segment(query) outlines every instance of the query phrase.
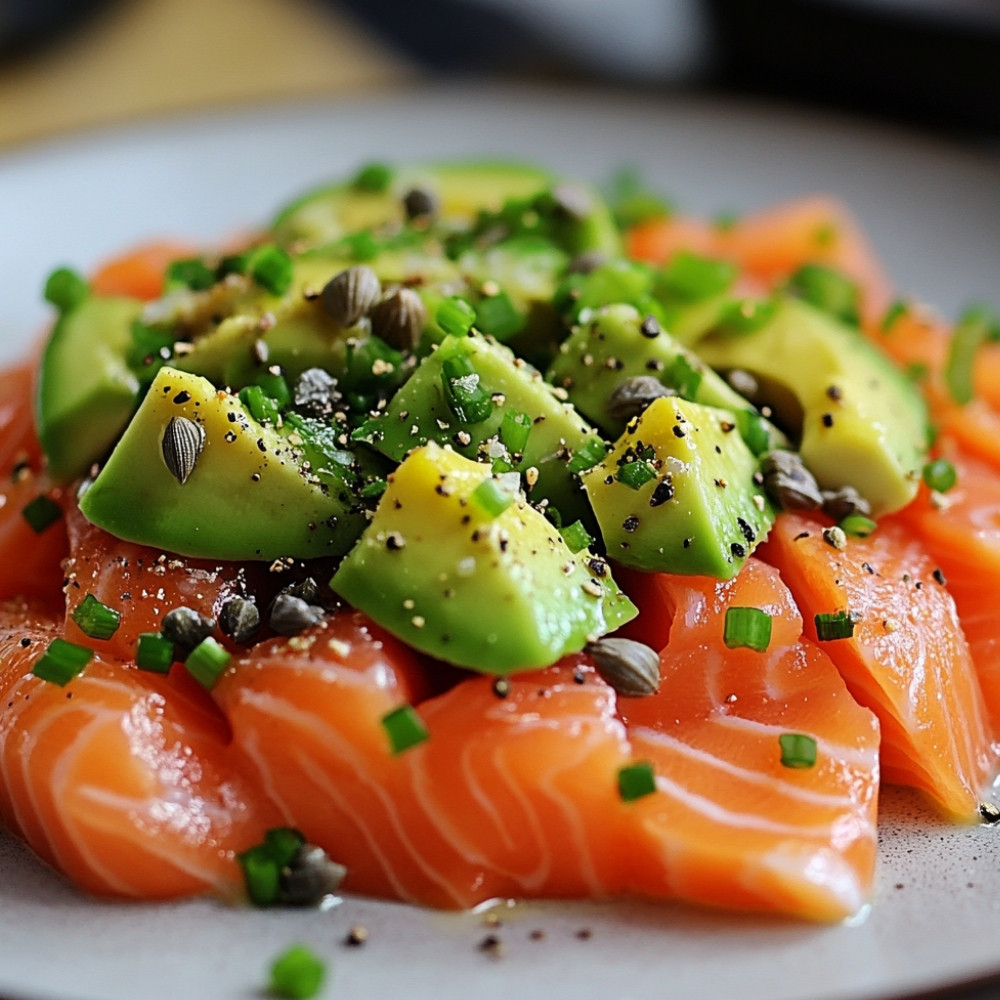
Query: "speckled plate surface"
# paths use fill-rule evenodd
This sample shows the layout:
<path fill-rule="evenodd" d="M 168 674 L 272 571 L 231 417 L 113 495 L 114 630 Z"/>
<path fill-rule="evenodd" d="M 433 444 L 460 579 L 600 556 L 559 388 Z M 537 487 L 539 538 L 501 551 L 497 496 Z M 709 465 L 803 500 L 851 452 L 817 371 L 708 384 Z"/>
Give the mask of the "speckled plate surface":
<path fill-rule="evenodd" d="M 1000 263 L 1000 164 L 855 123 L 810 121 L 771 107 L 626 99 L 604 94 L 465 87 L 334 103 L 295 104 L 181 119 L 66 138 L 0 155 L 0 361 L 26 352 L 46 319 L 38 290 L 51 267 L 64 263 L 87 269 L 108 253 L 151 235 L 219 239 L 259 220 L 302 187 L 353 168 L 364 159 L 499 155 L 529 157 L 600 180 L 624 162 L 639 164 L 648 178 L 695 212 L 747 209 L 810 191 L 832 191 L 853 205 L 899 286 L 954 314 L 966 302 L 995 296 Z M 882 1000 L 953 987 L 1000 973 L 1000 828 L 950 828 L 927 814 L 911 795 L 894 792 L 884 797 L 880 862 L 875 905 L 851 924 L 829 927 L 711 914 L 666 904 L 524 905 L 500 910 L 500 926 L 490 927 L 482 914 L 445 915 L 349 898 L 325 913 L 252 912 L 208 902 L 152 906 L 97 903 L 73 892 L 11 839 L 0 836 L 0 997 L 6 1000 L 247 1000 L 260 996 L 269 958 L 294 941 L 305 941 L 330 960 L 331 979 L 324 996 L 343 998 L 404 996 L 411 1000 L 572 997 L 576 1000 L 729 1000 Z M 371 936 L 361 949 L 341 943 L 353 923 L 366 924 Z M 501 939 L 502 955 L 492 957 L 478 947 L 489 933 Z"/>

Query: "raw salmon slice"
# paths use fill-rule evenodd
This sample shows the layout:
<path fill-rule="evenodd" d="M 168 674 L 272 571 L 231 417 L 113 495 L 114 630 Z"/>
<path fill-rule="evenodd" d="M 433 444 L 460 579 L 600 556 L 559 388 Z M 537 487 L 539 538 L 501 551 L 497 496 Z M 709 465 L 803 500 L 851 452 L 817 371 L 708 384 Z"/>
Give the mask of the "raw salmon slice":
<path fill-rule="evenodd" d="M 120 540 L 87 521 L 73 502 L 66 515 L 69 537 L 69 557 L 65 564 L 66 639 L 86 644 L 106 655 L 129 661 L 134 658 L 137 639 L 142 632 L 159 632 L 164 614 L 177 607 L 185 606 L 216 620 L 223 604 L 232 597 L 256 597 L 259 592 L 269 593 L 263 585 L 268 574 L 265 567 L 178 557 L 160 550 Z M 121 615 L 120 627 L 109 640 L 96 640 L 86 636 L 72 618 L 74 612 L 89 594 Z M 278 586 L 279 580 L 275 579 L 268 584 L 271 593 Z"/>
<path fill-rule="evenodd" d="M 938 453 L 952 463 L 957 473 L 956 486 L 935 500 L 924 486 L 914 502 L 892 518 L 921 540 L 944 575 L 948 590 L 954 599 L 963 631 L 968 641 L 985 702 L 994 738 L 1000 737 L 1000 631 L 997 624 L 996 596 L 1000 591 L 1000 475 L 995 468 L 967 454 L 951 442 L 941 442 Z"/>
<path fill-rule="evenodd" d="M 982 789 L 996 762 L 986 728 L 983 698 L 953 599 L 934 573 L 937 567 L 920 542 L 910 537 L 900 524 L 885 520 L 869 538 L 851 538 L 842 552 L 823 539 L 823 525 L 799 515 L 781 514 L 761 555 L 779 568 L 804 616 L 806 636 L 817 639 L 816 615 L 844 613 L 855 619 L 852 636 L 822 642 L 856 699 L 877 713 L 882 727 L 881 763 L 886 781 L 922 788 L 944 813 L 966 822 L 975 818 Z"/>
<path fill-rule="evenodd" d="M 671 897 L 721 907 L 789 913 L 813 919 L 839 920 L 857 911 L 869 898 L 875 862 L 879 726 L 873 714 L 856 704 L 824 650 L 800 638 L 801 618 L 776 570 L 752 559 L 735 579 L 722 583 L 707 578 L 661 576 L 657 584 L 674 608 L 674 624 L 661 660 L 662 683 L 656 696 L 621 701 L 634 757 L 654 765 L 656 791 L 631 803 L 629 888 L 638 893 Z M 758 608 L 772 616 L 772 640 L 765 651 L 725 646 L 725 613 L 730 606 Z M 782 765 L 780 737 L 789 733 L 808 736 L 816 745 L 816 764 L 797 769 Z"/>
<path fill-rule="evenodd" d="M 210 892 L 231 897 L 241 891 L 242 876 L 234 855 L 257 841 L 278 818 L 263 798 L 230 763 L 227 726 L 212 702 L 191 679 L 167 679 L 97 656 L 64 687 L 32 675 L 33 666 L 60 629 L 59 621 L 8 604 L 0 612 L 0 810 L 5 826 L 22 836 L 37 854 L 84 889 L 98 895 L 147 899 L 181 897 Z"/>

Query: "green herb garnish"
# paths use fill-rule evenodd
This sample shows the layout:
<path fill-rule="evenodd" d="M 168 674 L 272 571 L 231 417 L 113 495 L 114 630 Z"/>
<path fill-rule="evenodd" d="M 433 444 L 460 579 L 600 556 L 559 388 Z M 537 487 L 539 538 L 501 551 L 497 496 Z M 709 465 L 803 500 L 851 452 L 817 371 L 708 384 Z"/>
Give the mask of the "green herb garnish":
<path fill-rule="evenodd" d="M 120 613 L 105 605 L 89 592 L 83 600 L 72 613 L 72 618 L 80 628 L 88 637 L 101 640 L 109 639 L 114 635 L 121 623 L 121 617 Z"/>
<path fill-rule="evenodd" d="M 781 755 L 781 764 L 787 768 L 804 769 L 815 766 L 817 759 L 817 744 L 814 738 L 805 734 L 793 733 L 785 733 L 780 735 L 778 739 Z"/>
<path fill-rule="evenodd" d="M 94 655 L 91 649 L 55 637 L 50 643 L 45 652 L 35 664 L 32 670 L 33 675 L 59 686 L 64 686 L 83 671 Z"/>
<path fill-rule="evenodd" d="M 724 627 L 724 643 L 729 648 L 747 647 L 759 652 L 766 651 L 770 643 L 772 628 L 772 616 L 758 608 L 733 606 L 727 609 Z"/>

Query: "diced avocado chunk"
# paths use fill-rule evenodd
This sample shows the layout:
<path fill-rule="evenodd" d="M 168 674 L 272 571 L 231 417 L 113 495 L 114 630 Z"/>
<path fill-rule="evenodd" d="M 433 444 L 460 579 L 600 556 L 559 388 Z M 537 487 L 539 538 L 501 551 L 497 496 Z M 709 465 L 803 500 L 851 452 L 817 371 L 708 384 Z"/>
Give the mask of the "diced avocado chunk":
<path fill-rule="evenodd" d="M 110 449 L 134 410 L 139 387 L 138 379 L 127 365 L 126 358 L 131 342 L 131 323 L 139 314 L 142 305 L 137 299 L 88 295 L 57 320 L 42 357 L 36 398 L 36 412 L 39 437 L 53 478 L 65 481 L 81 476 Z"/>
<path fill-rule="evenodd" d="M 397 168 L 382 168 L 381 183 L 370 183 L 364 170 L 352 181 L 326 185 L 302 195 L 281 210 L 270 226 L 275 239 L 285 245 L 313 246 L 331 242 L 347 234 L 401 224 L 406 219 L 405 196 L 412 190 L 424 191 L 434 200 L 439 218 L 454 225 L 469 225 L 480 210 L 498 211 L 506 199 L 527 197 L 549 188 L 554 178 L 547 172 L 531 165 L 497 162 L 466 162 L 401 166 Z"/>
<path fill-rule="evenodd" d="M 612 581 L 607 563 L 585 550 L 573 554 L 548 520 L 491 474 L 489 468 L 432 442 L 413 451 L 393 473 L 373 519 L 330 582 L 334 591 L 407 643 L 442 660 L 487 673 L 504 673 L 548 665 L 633 618 L 638 611 Z"/>
<path fill-rule="evenodd" d="M 675 398 L 659 398 L 630 423 L 605 460 L 582 475 L 584 485 L 595 512 L 610 558 L 640 570 L 703 575 L 724 579 L 734 577 L 773 524 L 774 510 L 755 479 L 759 462 L 737 433 L 733 413 Z"/>
<path fill-rule="evenodd" d="M 616 413 L 611 401 L 615 390 L 628 378 L 654 375 L 663 385 L 684 399 L 745 414 L 762 437 L 760 451 L 787 445 L 787 439 L 773 425 L 759 417 L 756 410 L 695 354 L 682 345 L 657 324 L 650 324 L 632 305 L 617 303 L 592 311 L 560 346 L 558 355 L 547 373 L 548 382 L 567 391 L 569 400 L 578 411 L 608 434 L 618 436 L 628 421 Z"/>
<path fill-rule="evenodd" d="M 239 400 L 196 375 L 162 367 L 104 467 L 80 499 L 80 509 L 89 520 L 117 537 L 188 556 L 235 560 L 269 560 L 285 557 L 339 556 L 348 550 L 363 530 L 366 520 L 346 482 L 306 467 L 311 452 L 303 445 L 301 428 L 280 430 L 253 420 Z"/>
<path fill-rule="evenodd" d="M 805 302 L 790 297 L 780 299 L 770 320 L 758 329 L 741 335 L 716 331 L 699 341 L 698 355 L 718 370 L 741 369 L 756 377 L 777 419 L 797 439 L 802 459 L 822 488 L 832 490 L 851 485 L 868 501 L 875 516 L 903 508 L 915 495 L 925 457 L 927 411 L 916 386 L 857 330 Z"/>
<path fill-rule="evenodd" d="M 388 457 L 400 462 L 410 450 L 431 441 L 447 444 L 465 457 L 504 462 L 519 472 L 537 469 L 537 482 L 529 481 L 531 499 L 546 498 L 559 512 L 564 524 L 591 516 L 576 475 L 577 468 L 590 451 L 599 459 L 605 450 L 597 433 L 543 380 L 539 372 L 517 357 L 507 348 L 479 335 L 447 337 L 421 364 L 391 400 L 383 415 L 367 423 L 363 430 L 365 440 Z M 522 421 L 527 430 L 526 442 L 505 440 L 504 421 Z"/>

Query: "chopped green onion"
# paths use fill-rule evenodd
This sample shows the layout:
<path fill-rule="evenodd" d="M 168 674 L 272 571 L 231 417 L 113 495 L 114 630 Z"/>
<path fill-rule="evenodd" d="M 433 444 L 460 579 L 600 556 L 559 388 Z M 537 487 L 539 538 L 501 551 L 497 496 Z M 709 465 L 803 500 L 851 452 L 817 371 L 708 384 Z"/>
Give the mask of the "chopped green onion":
<path fill-rule="evenodd" d="M 351 183 L 354 188 L 371 193 L 381 193 L 387 190 L 394 177 L 394 171 L 388 166 L 382 163 L 372 162 L 361 167 Z"/>
<path fill-rule="evenodd" d="M 741 438 L 755 456 L 760 456 L 771 449 L 771 433 L 767 422 L 756 410 L 750 409 L 735 411 L 737 429 Z"/>
<path fill-rule="evenodd" d="M 641 761 L 636 763 L 621 767 L 618 772 L 618 787 L 619 795 L 622 801 L 630 802 L 656 792 L 655 776 L 652 764 L 646 761 Z"/>
<path fill-rule="evenodd" d="M 465 424 L 474 424 L 486 420 L 493 412 L 493 403 L 489 393 L 482 387 L 479 373 L 475 369 L 470 359 L 464 354 L 455 354 L 442 361 L 442 380 L 446 398 L 450 408 L 458 420 Z"/>
<path fill-rule="evenodd" d="M 381 721 L 390 743 L 391 751 L 394 755 L 401 753 L 427 740 L 429 736 L 428 730 L 420 717 L 410 705 L 405 704 L 386 714 Z"/>
<path fill-rule="evenodd" d="M 772 628 L 772 616 L 758 608 L 734 606 L 727 609 L 724 628 L 724 643 L 729 648 L 747 647 L 759 652 L 766 651 L 770 643 Z"/>
<path fill-rule="evenodd" d="M 528 414 L 507 409 L 504 413 L 499 432 L 500 439 L 511 454 L 523 454 L 527 445 L 532 425 L 532 419 Z"/>
<path fill-rule="evenodd" d="M 50 643 L 45 652 L 34 665 L 32 672 L 35 676 L 63 687 L 81 672 L 93 657 L 93 651 L 77 644 L 71 643 L 56 637 Z"/>
<path fill-rule="evenodd" d="M 932 490 L 939 493 L 945 493 L 952 489 L 957 483 L 957 473 L 953 464 L 945 459 L 937 459 L 925 464 L 922 471 L 922 477 L 925 484 Z"/>
<path fill-rule="evenodd" d="M 721 310 L 717 326 L 718 331 L 724 335 L 737 336 L 753 333 L 759 330 L 773 317 L 777 307 L 773 300 L 763 299 L 743 298 L 725 304 Z"/>
<path fill-rule="evenodd" d="M 240 390 L 239 399 L 253 419 L 259 423 L 277 424 L 280 414 L 280 408 L 276 400 L 270 397 L 260 385 L 249 385 Z"/>
<path fill-rule="evenodd" d="M 36 534 L 40 534 L 62 517 L 62 509 L 59 504 L 50 497 L 41 493 L 22 508 L 21 514 Z"/>
<path fill-rule="evenodd" d="M 367 499 L 376 498 L 381 497 L 387 488 L 387 482 L 383 479 L 374 479 L 363 486 L 360 491 L 360 496 Z"/>
<path fill-rule="evenodd" d="M 254 384 L 260 387 L 277 405 L 280 411 L 286 408 L 292 403 L 292 393 L 284 376 L 281 372 L 263 371 L 254 378 Z"/>
<path fill-rule="evenodd" d="M 55 270 L 49 275 L 45 283 L 43 293 L 45 300 L 54 306 L 62 314 L 68 312 L 74 308 L 89 295 L 90 289 L 85 279 L 72 269 L 63 267 Z"/>
<path fill-rule="evenodd" d="M 505 291 L 499 291 L 498 293 L 481 299 L 476 308 L 477 326 L 484 333 L 502 342 L 508 339 L 523 329 L 526 323 L 526 317 L 515 306 Z"/>
<path fill-rule="evenodd" d="M 326 977 L 326 964 L 304 945 L 293 945 L 274 960 L 270 969 L 269 991 L 272 996 L 289 1000 L 309 1000 L 320 992 Z"/>
<path fill-rule="evenodd" d="M 468 301 L 458 296 L 451 296 L 443 301 L 439 306 L 435 314 L 435 320 L 445 334 L 457 336 L 466 336 L 476 321 L 476 311 Z"/>
<path fill-rule="evenodd" d="M 614 173 L 608 186 L 607 197 L 619 228 L 628 228 L 653 219 L 669 216 L 673 210 L 671 204 L 660 196 L 650 191 L 643 183 L 637 169 L 633 167 L 625 167 Z"/>
<path fill-rule="evenodd" d="M 598 438 L 592 438 L 583 445 L 577 449 L 567 464 L 567 469 L 573 473 L 581 473 L 593 467 L 603 460 L 607 453 L 607 446 L 604 441 Z"/>
<path fill-rule="evenodd" d="M 120 613 L 105 605 L 96 598 L 92 593 L 88 593 L 83 600 L 72 613 L 72 618 L 80 628 L 88 637 L 103 640 L 111 638 L 117 630 L 121 621 Z"/>
<path fill-rule="evenodd" d="M 883 333 L 888 333 L 898 320 L 902 318 L 907 313 L 909 308 L 906 302 L 902 300 L 896 300 L 890 305 L 880 323 L 880 328 Z"/>
<path fill-rule="evenodd" d="M 657 477 L 646 461 L 633 461 L 620 466 L 615 474 L 615 479 L 634 490 L 638 490 L 646 483 Z"/>
<path fill-rule="evenodd" d="M 961 405 L 967 404 L 974 396 L 974 363 L 979 347 L 988 340 L 995 339 L 998 326 L 996 318 L 984 307 L 974 307 L 964 314 L 955 328 L 951 340 L 944 374 L 946 385 L 953 399 Z"/>
<path fill-rule="evenodd" d="M 684 354 L 678 354 L 661 376 L 661 380 L 666 386 L 674 388 L 683 399 L 694 401 L 702 382 L 703 374 Z"/>
<path fill-rule="evenodd" d="M 162 365 L 172 354 L 175 341 L 171 333 L 147 325 L 137 319 L 131 324 L 130 331 L 131 343 L 127 351 L 126 360 L 130 367 L 141 374 L 146 379 L 151 380 Z"/>
<path fill-rule="evenodd" d="M 839 527 L 843 530 L 846 535 L 854 537 L 865 538 L 871 535 L 877 528 L 877 522 L 861 514 L 851 514 L 844 517 L 839 523 Z"/>
<path fill-rule="evenodd" d="M 513 498 L 494 478 L 488 478 L 478 485 L 471 495 L 471 500 L 490 518 L 496 518 L 513 503 Z"/>
<path fill-rule="evenodd" d="M 157 632 L 146 632 L 139 635 L 136 646 L 136 665 L 141 669 L 158 673 L 168 673 L 174 660 L 174 647 L 172 642 Z"/>
<path fill-rule="evenodd" d="M 813 617 L 819 641 L 830 641 L 851 638 L 854 632 L 855 620 L 852 615 L 842 610 L 831 613 L 818 613 Z"/>
<path fill-rule="evenodd" d="M 237 855 L 237 859 L 242 869 L 247 895 L 253 905 L 261 907 L 271 906 L 279 902 L 281 889 L 281 871 L 293 861 L 296 854 L 306 841 L 303 835 L 292 827 L 271 828 L 266 832 L 264 841 Z"/>
<path fill-rule="evenodd" d="M 185 661 L 185 666 L 188 672 L 207 690 L 211 690 L 225 671 L 232 657 L 217 640 L 210 636 L 200 642 L 188 655 Z"/>
<path fill-rule="evenodd" d="M 274 245 L 266 245 L 257 248 L 250 252 L 247 263 L 248 272 L 257 284 L 275 296 L 282 296 L 288 291 L 292 283 L 294 271 L 292 259 L 286 251 Z"/>
<path fill-rule="evenodd" d="M 200 257 L 172 261 L 166 269 L 166 280 L 169 285 L 185 287 L 196 291 L 205 290 L 212 287 L 217 279 L 217 273 L 215 269 L 211 268 Z"/>
<path fill-rule="evenodd" d="M 781 755 L 781 763 L 784 767 L 802 769 L 814 767 L 817 760 L 817 744 L 814 738 L 805 734 L 793 733 L 785 733 L 780 735 L 778 739 Z"/>
<path fill-rule="evenodd" d="M 581 521 L 577 520 L 561 530 L 562 537 L 569 550 L 574 554 L 589 547 L 594 540 L 588 532 Z"/>
<path fill-rule="evenodd" d="M 250 251 L 225 256 L 220 260 L 216 270 L 216 279 L 220 280 L 230 274 L 246 274 L 249 265 Z"/>
<path fill-rule="evenodd" d="M 663 270 L 663 279 L 666 289 L 679 298 L 691 302 L 699 302 L 725 291 L 732 283 L 736 275 L 735 265 L 728 261 L 705 257 L 683 250 L 675 254 Z"/>
<path fill-rule="evenodd" d="M 355 262 L 364 262 L 373 260 L 380 253 L 380 246 L 378 241 L 370 231 L 364 230 L 344 237 L 339 243 Z"/>
<path fill-rule="evenodd" d="M 816 307 L 851 325 L 859 325 L 859 293 L 858 286 L 844 274 L 836 270 L 816 264 L 807 264 L 799 268 L 788 280 L 788 291 Z"/>

